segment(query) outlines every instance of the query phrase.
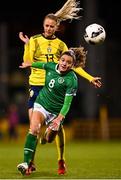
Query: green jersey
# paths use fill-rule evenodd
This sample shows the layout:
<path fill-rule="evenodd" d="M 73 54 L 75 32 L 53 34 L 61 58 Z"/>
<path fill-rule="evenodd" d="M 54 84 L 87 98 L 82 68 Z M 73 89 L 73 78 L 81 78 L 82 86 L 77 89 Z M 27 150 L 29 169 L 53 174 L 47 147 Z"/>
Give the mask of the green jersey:
<path fill-rule="evenodd" d="M 38 97 L 37 97 L 35 102 L 40 104 L 48 111 L 57 115 L 59 114 L 64 104 L 65 97 L 68 96 L 75 96 L 77 91 L 78 82 L 77 81 L 77 77 L 75 73 L 71 69 L 69 72 L 65 73 L 60 73 L 57 68 L 58 66 L 59 65 L 53 62 L 44 63 L 36 62 L 37 63 L 33 63 L 32 66 L 33 67 L 44 69 L 46 70 L 46 74 L 45 85 L 39 93 Z"/>

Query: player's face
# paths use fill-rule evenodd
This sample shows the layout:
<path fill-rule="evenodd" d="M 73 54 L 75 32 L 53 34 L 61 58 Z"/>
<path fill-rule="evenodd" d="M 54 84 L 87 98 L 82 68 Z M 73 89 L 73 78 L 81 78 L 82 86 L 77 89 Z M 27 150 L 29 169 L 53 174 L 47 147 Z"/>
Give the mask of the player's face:
<path fill-rule="evenodd" d="M 44 29 L 44 33 L 45 37 L 50 37 L 54 35 L 57 28 L 57 24 L 56 21 L 49 18 L 46 18 L 44 21 L 43 25 Z"/>
<path fill-rule="evenodd" d="M 63 54 L 59 60 L 59 65 L 58 70 L 62 73 L 68 71 L 72 68 L 73 64 L 73 58 L 72 57 L 65 54 L 64 55 Z"/>

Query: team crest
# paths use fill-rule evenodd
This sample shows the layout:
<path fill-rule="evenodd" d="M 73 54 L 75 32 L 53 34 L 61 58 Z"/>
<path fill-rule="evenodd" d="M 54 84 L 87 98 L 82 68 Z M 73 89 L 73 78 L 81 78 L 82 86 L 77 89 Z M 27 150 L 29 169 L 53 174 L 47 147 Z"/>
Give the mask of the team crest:
<path fill-rule="evenodd" d="M 52 49 L 50 45 L 50 43 L 47 49 L 47 52 L 50 53 L 51 53 Z"/>
<path fill-rule="evenodd" d="M 65 81 L 64 80 L 61 76 L 59 79 L 58 77 L 58 83 L 61 84 Z"/>

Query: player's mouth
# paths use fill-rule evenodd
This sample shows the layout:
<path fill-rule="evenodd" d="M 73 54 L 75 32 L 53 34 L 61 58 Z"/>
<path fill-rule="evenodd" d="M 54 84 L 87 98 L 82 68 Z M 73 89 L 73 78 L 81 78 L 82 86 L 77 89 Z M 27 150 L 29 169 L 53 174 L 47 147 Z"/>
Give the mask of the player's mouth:
<path fill-rule="evenodd" d="M 60 71 L 66 71 L 67 69 L 67 67 L 62 65 L 60 67 Z"/>

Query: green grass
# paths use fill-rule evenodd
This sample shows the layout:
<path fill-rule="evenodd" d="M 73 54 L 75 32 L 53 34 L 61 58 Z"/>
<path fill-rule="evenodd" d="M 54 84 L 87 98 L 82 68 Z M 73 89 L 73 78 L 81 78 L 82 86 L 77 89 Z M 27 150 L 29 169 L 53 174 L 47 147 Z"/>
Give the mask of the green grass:
<path fill-rule="evenodd" d="M 23 143 L 17 142 L 5 142 L 0 142 L 0 179 L 75 179 L 120 179 L 121 177 L 121 143 L 119 142 L 83 142 L 79 141 L 81 142 L 68 142 L 66 145 L 66 158 L 67 168 L 68 170 L 66 175 L 60 176 L 57 173 L 57 153 L 55 144 L 38 145 L 37 151 L 36 154 L 36 161 L 37 171 L 32 174 L 29 176 L 23 176 L 18 172 L 16 167 L 19 162 L 20 164 L 23 160 L 23 151 L 24 141 Z"/>

